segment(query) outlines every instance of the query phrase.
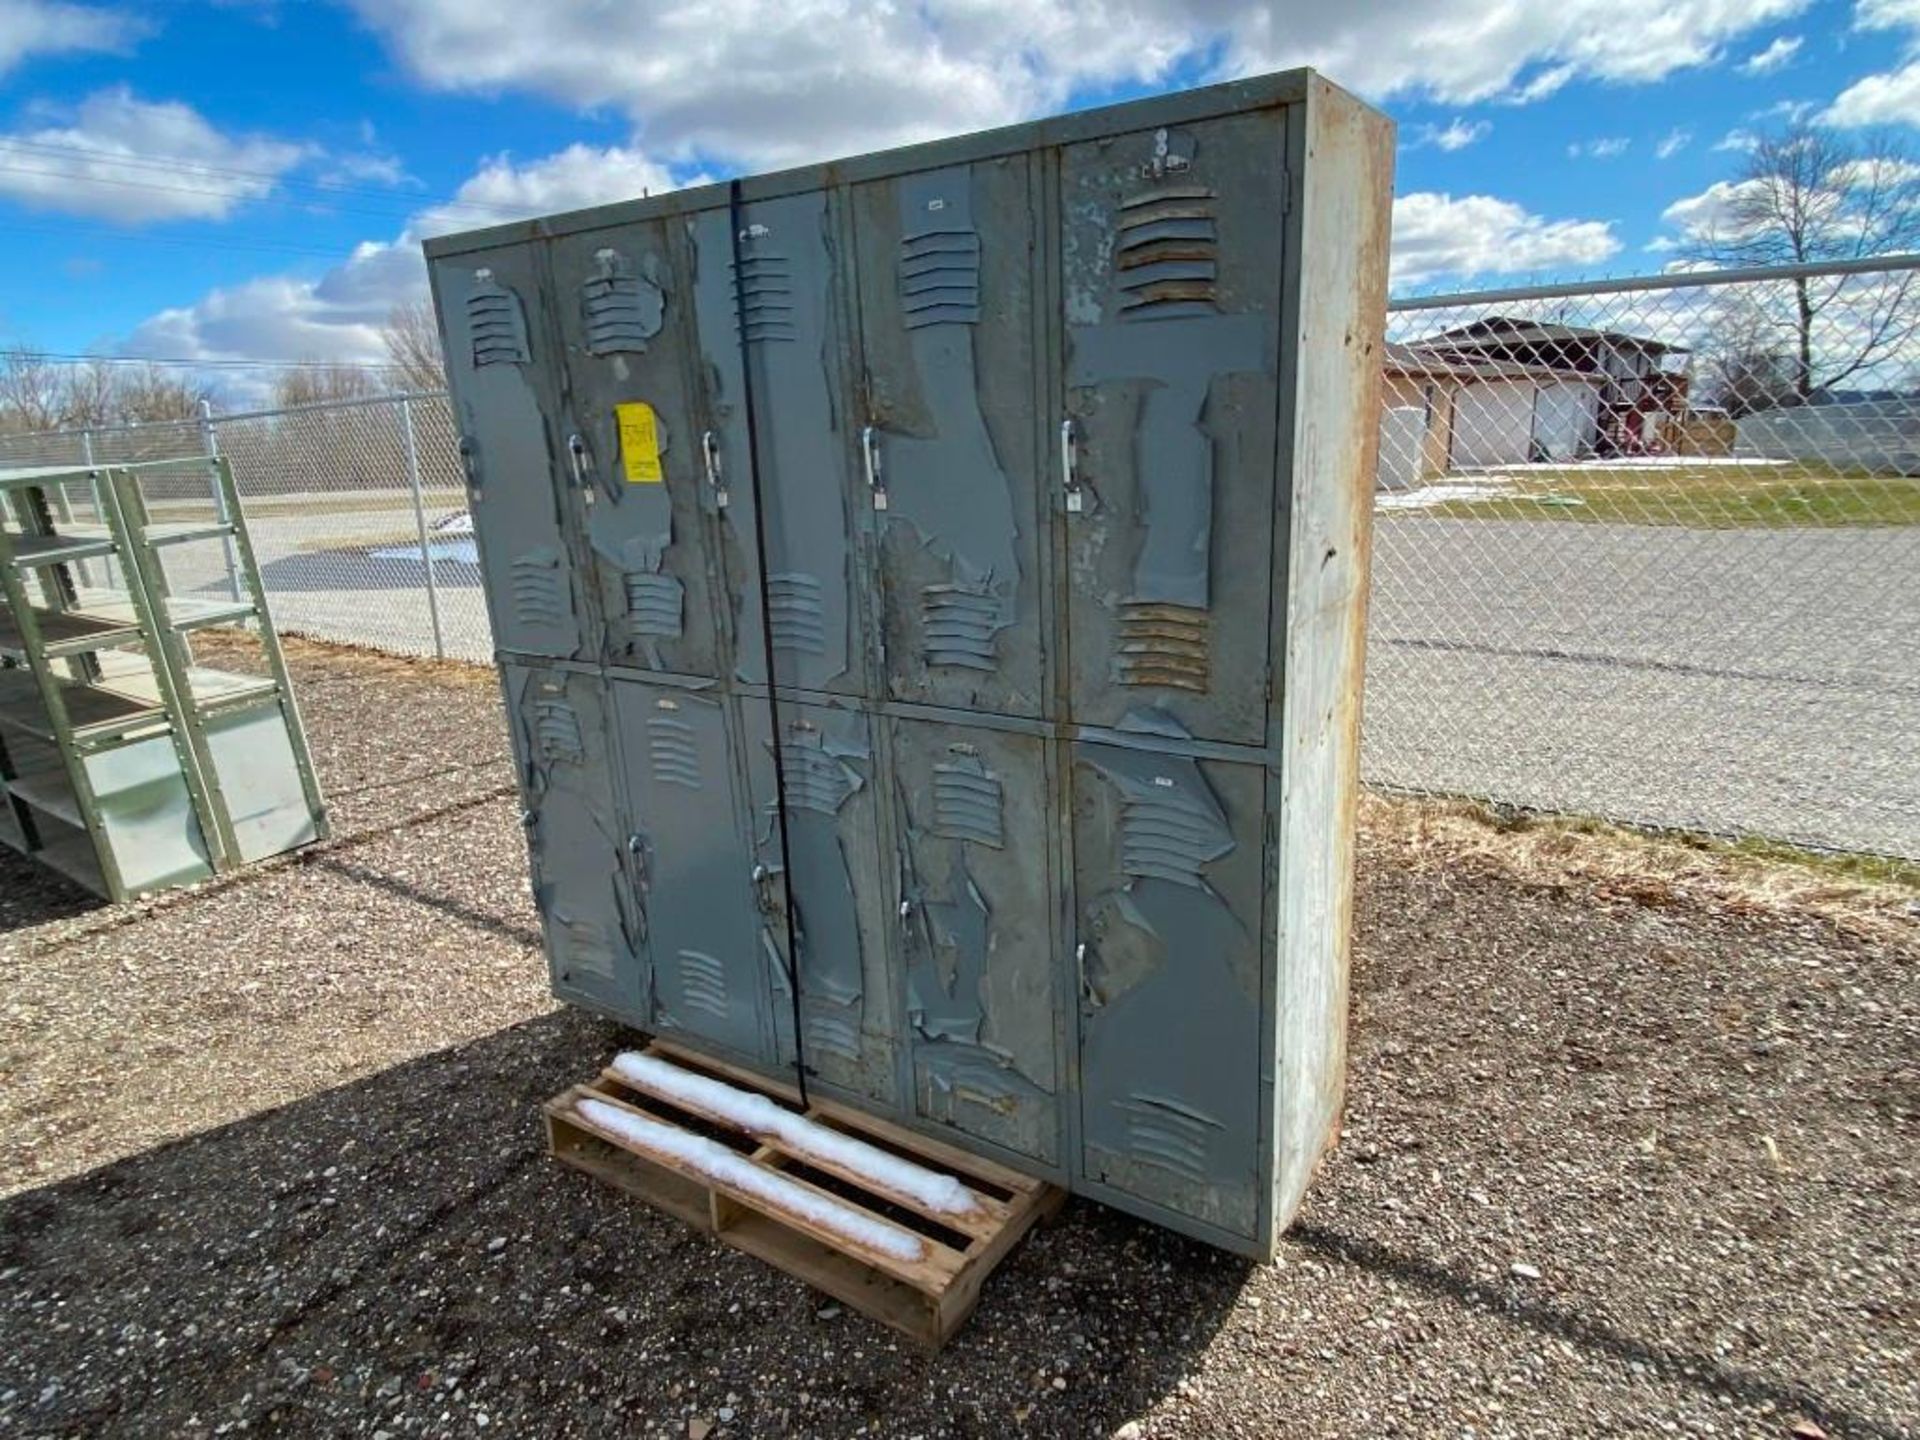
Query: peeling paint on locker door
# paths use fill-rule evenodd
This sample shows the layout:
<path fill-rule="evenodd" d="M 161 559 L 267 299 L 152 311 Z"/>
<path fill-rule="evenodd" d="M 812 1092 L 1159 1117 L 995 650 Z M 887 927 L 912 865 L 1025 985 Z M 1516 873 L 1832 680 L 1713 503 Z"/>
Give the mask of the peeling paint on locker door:
<path fill-rule="evenodd" d="M 444 323 L 445 354 L 496 650 L 510 654 L 571 659 L 582 654 L 587 601 L 577 573 L 575 545 L 561 496 L 570 483 L 565 464 L 556 464 L 553 425 L 558 406 L 556 365 L 541 351 L 551 333 L 535 247 L 524 245 L 439 260 L 433 273 Z"/>
<path fill-rule="evenodd" d="M 1056 1020 L 1064 997 L 1057 995 L 1045 740 L 960 724 L 900 718 L 892 721 L 894 805 L 899 816 L 901 891 L 899 921 L 907 984 L 906 1017 L 916 1115 L 1052 1165 L 1060 1159 Z"/>
<path fill-rule="evenodd" d="M 616 680 L 611 685 L 625 774 L 626 843 L 636 909 L 644 920 L 654 967 L 653 1006 L 637 1020 L 664 1033 L 687 1032 L 768 1064 L 775 1060 L 768 1015 L 768 974 L 755 907 L 754 859 L 743 830 L 724 702 L 685 689 Z"/>
<path fill-rule="evenodd" d="M 889 698 L 1028 716 L 1042 713 L 1042 635 L 1039 605 L 1040 468 L 1034 421 L 1034 226 L 1029 157 L 1022 155 L 863 184 L 854 190 L 868 458 L 873 470 L 869 498 L 879 524 L 882 618 Z"/>
<path fill-rule="evenodd" d="M 523 665 L 503 661 L 509 727 L 522 779 L 522 796 L 536 903 L 543 921 L 555 994 L 627 1018 L 650 1011 L 650 978 L 644 917 L 634 908 L 625 875 L 624 832 L 616 811 L 605 693 L 596 677 Z"/>
<path fill-rule="evenodd" d="M 1074 748 L 1077 961 L 1082 983 L 1080 1075 L 1085 1174 L 1092 1180 L 1239 1235 L 1254 1236 L 1258 1213 L 1264 768 L 1254 765 L 1192 758 L 1160 750 L 1082 743 Z"/>
<path fill-rule="evenodd" d="M 819 191 L 745 204 L 739 245 L 745 314 L 738 314 L 730 214 L 726 209 L 703 211 L 690 222 L 695 261 L 698 333 L 718 458 L 730 498 L 721 523 L 735 634 L 734 675 L 752 684 L 767 681 L 753 513 L 756 490 L 766 505 L 769 607 L 777 679 L 782 685 L 839 693 L 860 693 L 865 675 L 851 644 L 854 516 L 850 512 L 843 342 L 837 317 L 836 262 L 830 245 L 828 196 Z M 752 360 L 759 476 L 750 471 L 742 366 L 742 342 Z"/>
<path fill-rule="evenodd" d="M 708 552 L 715 514 L 714 492 L 705 479 L 700 429 L 693 397 L 697 378 L 691 284 L 673 249 L 674 226 L 658 221 L 560 236 L 550 243 L 552 290 L 566 357 L 567 425 L 560 439 L 582 482 L 572 488 L 602 619 L 598 653 L 614 665 L 700 676 L 719 676 L 716 613 Z"/>
<path fill-rule="evenodd" d="M 1070 146 L 1061 157 L 1061 265 L 1066 349 L 1065 412 L 1079 493 L 1068 512 L 1072 719 L 1084 725 L 1113 726 L 1129 711 L 1153 706 L 1194 737 L 1253 744 L 1264 743 L 1277 409 L 1277 319 L 1280 300 L 1284 122 L 1276 109 Z"/>
<path fill-rule="evenodd" d="M 885 918 L 889 910 L 878 842 L 874 757 L 868 717 L 853 710 L 783 703 L 779 708 L 783 734 L 781 760 L 787 781 L 788 835 L 793 851 L 792 872 L 783 874 L 768 712 L 765 701 L 743 696 L 740 702 L 746 743 L 756 858 L 762 879 L 763 947 L 770 979 L 772 1016 L 783 1065 L 793 1062 L 792 1011 L 781 904 L 792 903 L 801 953 L 800 993 L 807 1065 L 829 1083 L 890 1103 L 895 1092 L 895 998 L 887 958 Z"/>

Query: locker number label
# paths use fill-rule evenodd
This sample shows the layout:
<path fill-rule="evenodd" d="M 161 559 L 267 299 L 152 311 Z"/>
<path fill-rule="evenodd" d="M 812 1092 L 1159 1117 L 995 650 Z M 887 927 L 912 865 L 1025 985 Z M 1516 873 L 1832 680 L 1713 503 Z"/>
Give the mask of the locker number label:
<path fill-rule="evenodd" d="M 624 476 L 628 484 L 661 484 L 664 478 L 660 452 L 659 427 L 655 410 L 644 401 L 618 404 L 615 409 Z"/>

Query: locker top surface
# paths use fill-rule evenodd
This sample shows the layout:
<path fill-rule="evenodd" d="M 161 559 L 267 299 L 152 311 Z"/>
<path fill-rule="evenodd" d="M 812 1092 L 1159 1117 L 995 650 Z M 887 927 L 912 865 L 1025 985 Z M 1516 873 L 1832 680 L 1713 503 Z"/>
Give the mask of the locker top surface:
<path fill-rule="evenodd" d="M 1221 116 L 1303 103 L 1316 88 L 1335 93 L 1339 88 L 1310 68 L 1296 69 L 1136 100 L 739 179 L 743 201 L 754 202 L 846 183 L 856 183 L 1071 144 L 1168 125 L 1184 125 Z M 636 199 L 431 238 L 422 245 L 426 258 L 434 260 L 574 233 L 697 213 L 728 205 L 731 182 L 721 181 Z"/>

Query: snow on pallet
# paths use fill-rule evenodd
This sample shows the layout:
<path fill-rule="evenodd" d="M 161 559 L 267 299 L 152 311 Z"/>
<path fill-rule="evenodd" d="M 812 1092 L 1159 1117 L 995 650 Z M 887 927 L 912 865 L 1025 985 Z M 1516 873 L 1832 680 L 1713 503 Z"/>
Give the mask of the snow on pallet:
<path fill-rule="evenodd" d="M 754 1255 L 932 1348 L 944 1343 L 973 1311 L 984 1279 L 1035 1223 L 1057 1209 L 1065 1196 L 1057 1187 L 816 1096 L 803 1112 L 792 1088 L 655 1040 L 644 1052 L 623 1052 L 591 1084 L 574 1086 L 544 1107 L 554 1158 L 647 1201 L 734 1247 Z"/>

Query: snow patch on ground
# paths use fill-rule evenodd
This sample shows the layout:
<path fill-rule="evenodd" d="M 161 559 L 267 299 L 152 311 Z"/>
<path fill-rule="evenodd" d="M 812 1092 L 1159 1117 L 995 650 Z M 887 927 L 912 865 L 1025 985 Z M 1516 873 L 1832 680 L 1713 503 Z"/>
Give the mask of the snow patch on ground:
<path fill-rule="evenodd" d="M 642 1149 L 674 1159 L 708 1179 L 750 1194 L 772 1207 L 800 1217 L 875 1252 L 910 1262 L 924 1258 L 924 1244 L 912 1234 L 859 1213 L 849 1206 L 757 1165 L 714 1141 L 647 1118 L 602 1101 L 582 1099 L 577 1102 L 577 1111 L 585 1121 Z"/>
<path fill-rule="evenodd" d="M 1492 480 L 1481 482 L 1444 482 L 1410 490 L 1376 494 L 1376 508 L 1384 510 L 1416 509 L 1432 507 L 1453 501 L 1489 499 L 1512 495 L 1512 487 L 1508 482 Z"/>
<path fill-rule="evenodd" d="M 683 1069 L 652 1056 L 630 1051 L 618 1054 L 611 1065 L 614 1072 L 640 1089 L 680 1102 L 691 1109 L 721 1116 L 761 1139 L 775 1139 L 806 1158 L 831 1163 L 893 1193 L 908 1196 L 941 1213 L 966 1214 L 979 1209 L 978 1197 L 959 1180 L 930 1170 L 786 1110 L 765 1097 Z"/>

